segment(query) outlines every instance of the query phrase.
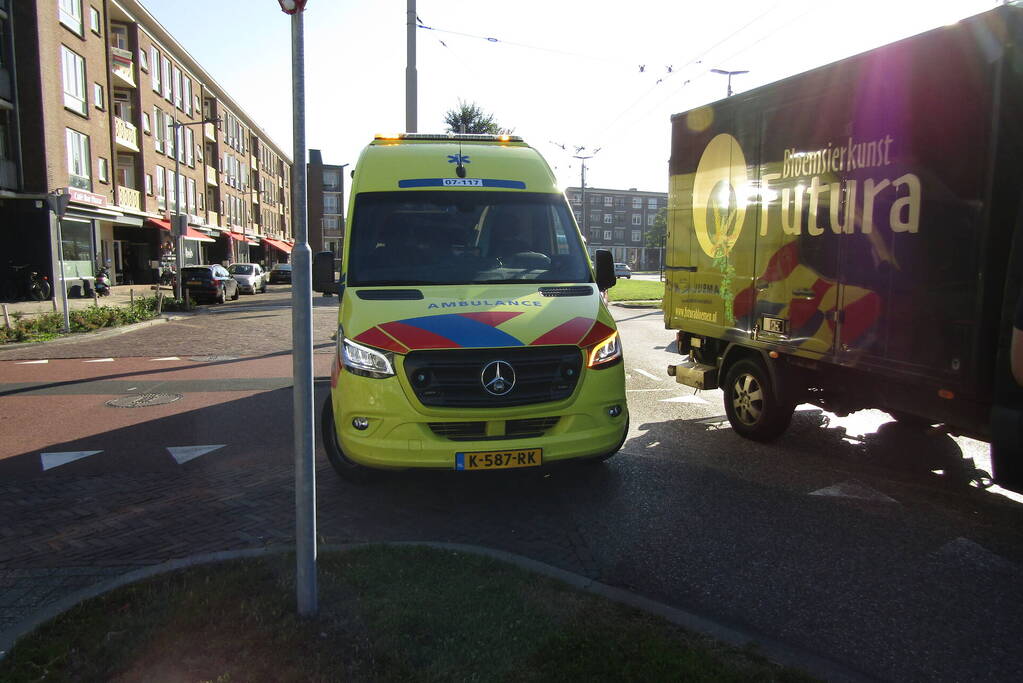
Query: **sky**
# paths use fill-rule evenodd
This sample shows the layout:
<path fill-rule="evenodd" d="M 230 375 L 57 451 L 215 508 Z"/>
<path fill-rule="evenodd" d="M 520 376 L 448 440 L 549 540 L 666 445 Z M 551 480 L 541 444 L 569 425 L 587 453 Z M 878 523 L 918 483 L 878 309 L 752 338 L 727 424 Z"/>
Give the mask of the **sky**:
<path fill-rule="evenodd" d="M 423 27 L 416 30 L 417 112 L 419 132 L 444 132 L 444 114 L 462 101 L 476 104 L 544 154 L 563 188 L 580 184 L 582 156 L 586 156 L 586 187 L 667 192 L 671 115 L 725 98 L 728 80 L 709 70 L 748 71 L 731 79 L 735 94 L 996 7 L 1002 0 L 715 0 L 630 0 L 624 3 L 598 3 L 587 0 L 417 0 L 416 13 Z M 308 0 L 304 14 L 306 147 L 321 150 L 325 164 L 354 164 L 362 148 L 377 134 L 405 131 L 406 0 Z M 150 12 L 284 151 L 292 155 L 292 91 L 291 20 L 274 0 L 140 0 Z"/>

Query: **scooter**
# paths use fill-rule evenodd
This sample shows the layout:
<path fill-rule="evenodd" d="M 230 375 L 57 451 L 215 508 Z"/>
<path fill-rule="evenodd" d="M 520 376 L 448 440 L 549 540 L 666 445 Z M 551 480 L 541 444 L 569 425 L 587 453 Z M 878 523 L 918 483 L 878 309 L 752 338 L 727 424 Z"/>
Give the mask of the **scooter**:
<path fill-rule="evenodd" d="M 110 282 L 108 269 L 104 266 L 99 268 L 97 271 L 95 281 L 95 291 L 98 296 L 107 296 L 110 292 Z"/>

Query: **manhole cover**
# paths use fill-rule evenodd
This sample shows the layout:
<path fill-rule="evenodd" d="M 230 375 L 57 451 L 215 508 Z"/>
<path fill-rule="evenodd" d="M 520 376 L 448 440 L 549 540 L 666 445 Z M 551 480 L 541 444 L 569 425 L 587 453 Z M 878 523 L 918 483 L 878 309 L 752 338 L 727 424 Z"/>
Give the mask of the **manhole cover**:
<path fill-rule="evenodd" d="M 237 356 L 223 355 L 208 355 L 204 356 L 199 356 L 189 357 L 189 360 L 199 362 L 215 362 L 235 360 L 239 358 Z"/>
<path fill-rule="evenodd" d="M 111 407 L 130 408 L 138 408 L 166 404 L 174 402 L 182 398 L 182 394 L 170 393 L 145 393 L 143 394 L 131 395 L 109 400 L 106 404 Z"/>

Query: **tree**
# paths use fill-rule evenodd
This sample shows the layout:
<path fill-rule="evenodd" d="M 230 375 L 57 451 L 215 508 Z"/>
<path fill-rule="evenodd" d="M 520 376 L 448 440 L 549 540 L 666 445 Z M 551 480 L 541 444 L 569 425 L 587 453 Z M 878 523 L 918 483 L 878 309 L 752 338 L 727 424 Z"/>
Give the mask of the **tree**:
<path fill-rule="evenodd" d="M 445 124 L 449 133 L 494 134 L 510 134 L 513 129 L 503 129 L 495 120 L 493 114 L 486 113 L 474 102 L 470 104 L 459 99 L 457 108 L 449 110 L 445 113 Z"/>
<path fill-rule="evenodd" d="M 660 209 L 654 218 L 652 226 L 646 233 L 646 246 L 657 248 L 664 246 L 663 241 L 666 234 L 667 214 L 667 208 L 665 207 Z"/>

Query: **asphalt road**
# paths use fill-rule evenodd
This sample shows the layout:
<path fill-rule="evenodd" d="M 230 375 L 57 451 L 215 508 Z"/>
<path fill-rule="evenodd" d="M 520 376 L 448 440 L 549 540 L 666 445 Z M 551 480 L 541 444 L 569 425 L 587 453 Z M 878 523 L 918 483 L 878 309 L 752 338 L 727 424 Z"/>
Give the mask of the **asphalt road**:
<path fill-rule="evenodd" d="M 317 472 L 318 535 L 326 543 L 396 540 L 472 543 L 517 553 L 623 588 L 832 661 L 867 678 L 898 681 L 1023 680 L 1018 641 L 1023 625 L 1023 501 L 970 483 L 988 455 L 984 444 L 904 428 L 871 410 L 842 419 L 812 408 L 799 411 L 789 432 L 773 445 L 755 444 L 735 436 L 724 417 L 719 391 L 695 393 L 664 375 L 671 335 L 663 329 L 659 310 L 615 308 L 625 346 L 632 431 L 621 453 L 605 465 L 500 473 L 404 473 L 361 488 L 339 480 L 318 451 Z M 289 288 L 275 286 L 268 295 L 247 296 L 196 316 L 107 337 L 0 351 L 0 584 L 60 569 L 132 568 L 198 553 L 293 543 Z M 337 299 L 316 297 L 313 321 L 318 404 L 326 394 Z M 17 617 L 18 605 L 0 605 L 0 616 Z M 147 396 L 181 396 L 152 406 Z M 111 399 L 143 407 L 110 407 Z"/>

